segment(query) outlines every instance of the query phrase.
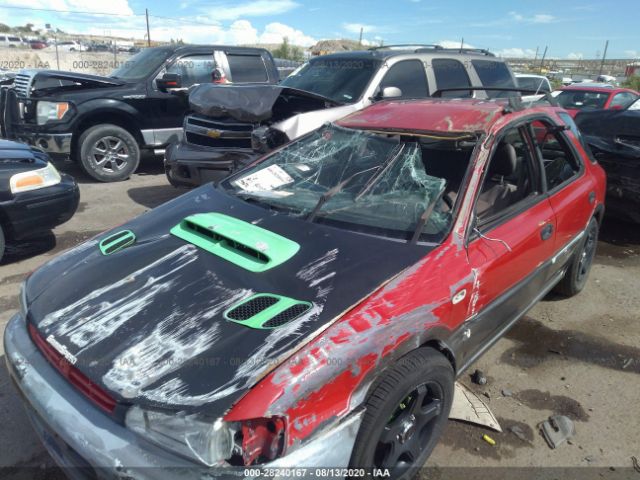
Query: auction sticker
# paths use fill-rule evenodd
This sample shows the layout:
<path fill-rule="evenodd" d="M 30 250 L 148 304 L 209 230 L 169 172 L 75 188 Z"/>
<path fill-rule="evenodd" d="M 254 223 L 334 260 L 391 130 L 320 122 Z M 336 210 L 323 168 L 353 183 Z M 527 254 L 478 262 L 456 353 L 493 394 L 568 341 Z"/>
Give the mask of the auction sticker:
<path fill-rule="evenodd" d="M 289 175 L 279 166 L 275 164 L 243 177 L 233 182 L 237 186 L 245 191 L 251 192 L 262 191 L 270 191 L 287 184 L 293 183 L 294 179 Z"/>

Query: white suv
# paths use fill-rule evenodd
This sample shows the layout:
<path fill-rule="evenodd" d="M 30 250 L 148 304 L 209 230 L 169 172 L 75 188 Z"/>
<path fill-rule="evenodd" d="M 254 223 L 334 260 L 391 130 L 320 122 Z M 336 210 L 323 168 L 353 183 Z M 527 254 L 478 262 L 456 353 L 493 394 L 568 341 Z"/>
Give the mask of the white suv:
<path fill-rule="evenodd" d="M 0 35 L 0 46 L 8 47 L 12 47 L 12 48 L 24 46 L 24 42 L 23 42 L 22 38 L 18 37 L 19 36 L 4 35 Z"/>

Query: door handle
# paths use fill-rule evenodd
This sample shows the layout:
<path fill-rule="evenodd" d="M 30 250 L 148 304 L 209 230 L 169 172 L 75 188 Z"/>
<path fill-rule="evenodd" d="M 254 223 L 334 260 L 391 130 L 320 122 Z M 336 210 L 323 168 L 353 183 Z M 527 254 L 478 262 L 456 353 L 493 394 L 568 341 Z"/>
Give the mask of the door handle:
<path fill-rule="evenodd" d="M 549 223 L 544 226 L 541 230 L 540 235 L 542 240 L 547 240 L 551 238 L 552 237 L 553 229 L 553 225 Z"/>

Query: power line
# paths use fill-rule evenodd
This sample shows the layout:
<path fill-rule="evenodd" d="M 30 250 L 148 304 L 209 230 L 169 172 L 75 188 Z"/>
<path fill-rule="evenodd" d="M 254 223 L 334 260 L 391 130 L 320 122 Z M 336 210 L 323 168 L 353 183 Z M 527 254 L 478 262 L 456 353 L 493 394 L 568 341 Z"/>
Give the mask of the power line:
<path fill-rule="evenodd" d="M 116 16 L 123 17 L 140 16 L 144 16 L 144 14 L 122 14 L 102 12 L 86 11 L 67 10 L 63 10 L 44 8 L 25 7 L 4 5 L 0 4 L 0 8 L 7 9 L 38 11 L 61 13 L 85 14 L 94 15 L 99 15 Z"/>

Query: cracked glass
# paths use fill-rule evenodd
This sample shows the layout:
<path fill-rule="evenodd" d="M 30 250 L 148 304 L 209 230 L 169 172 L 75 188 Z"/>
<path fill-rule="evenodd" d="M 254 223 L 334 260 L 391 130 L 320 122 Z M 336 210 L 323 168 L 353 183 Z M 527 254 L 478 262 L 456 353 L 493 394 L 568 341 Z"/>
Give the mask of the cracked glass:
<path fill-rule="evenodd" d="M 452 202 L 443 201 L 443 195 L 447 189 L 447 179 L 428 173 L 429 157 L 428 139 L 405 135 L 376 133 L 344 128 L 330 124 L 298 140 L 275 152 L 256 165 L 239 173 L 223 183 L 225 189 L 248 201 L 310 221 L 330 224 L 338 227 L 395 238 L 437 241 L 448 231 L 451 220 Z"/>

